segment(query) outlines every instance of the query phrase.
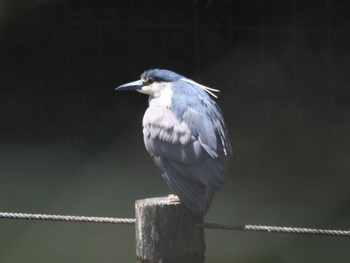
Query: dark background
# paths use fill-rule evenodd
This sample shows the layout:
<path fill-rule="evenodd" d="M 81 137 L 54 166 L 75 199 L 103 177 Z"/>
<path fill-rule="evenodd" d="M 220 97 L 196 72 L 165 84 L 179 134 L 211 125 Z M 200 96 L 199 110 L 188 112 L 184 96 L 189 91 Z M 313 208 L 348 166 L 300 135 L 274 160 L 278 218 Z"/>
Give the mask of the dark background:
<path fill-rule="evenodd" d="M 141 123 L 143 113 L 147 106 L 147 97 L 136 92 L 116 93 L 113 88 L 123 83 L 138 79 L 143 70 L 151 68 L 167 68 L 221 91 L 217 101 L 223 111 L 235 152 L 228 171 L 224 188 L 215 198 L 206 220 L 211 222 L 241 224 L 256 224 L 344 229 L 350 229 L 350 163 L 348 159 L 350 144 L 350 90 L 350 5 L 348 1 L 254 0 L 209 1 L 140 1 L 0 0 L 0 211 L 124 217 L 134 217 L 134 201 L 143 198 L 167 195 L 168 190 L 143 146 Z M 54 223 L 0 220 L 0 262 L 135 262 L 133 226 Z M 320 237 L 206 230 L 207 262 L 350 262 L 350 240 L 345 238 Z"/>

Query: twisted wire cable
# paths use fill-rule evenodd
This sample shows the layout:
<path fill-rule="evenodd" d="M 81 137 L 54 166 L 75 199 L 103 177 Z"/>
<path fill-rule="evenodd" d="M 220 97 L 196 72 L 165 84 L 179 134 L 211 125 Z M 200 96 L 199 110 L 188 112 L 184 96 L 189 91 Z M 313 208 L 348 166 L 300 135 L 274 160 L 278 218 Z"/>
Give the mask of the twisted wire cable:
<path fill-rule="evenodd" d="M 74 222 L 97 223 L 121 224 L 135 224 L 135 219 L 129 218 L 123 218 L 101 217 L 94 217 L 82 216 L 62 215 L 58 215 L 38 214 L 20 213 L 16 213 L 0 212 L 0 218 L 11 219 L 35 220 L 54 221 Z"/>
<path fill-rule="evenodd" d="M 225 230 L 248 231 L 275 233 L 304 234 L 309 235 L 337 236 L 335 237 L 350 237 L 350 230 L 333 230 L 327 229 L 305 228 L 294 227 L 276 226 L 254 225 L 233 225 L 225 224 L 209 223 L 205 223 L 201 226 L 208 229 Z M 64 215 L 38 214 L 22 213 L 18 213 L 0 212 L 0 219 L 35 220 L 52 221 L 75 222 L 94 223 L 117 224 L 135 224 L 136 220 L 132 218 L 97 217 L 80 216 Z"/>
<path fill-rule="evenodd" d="M 204 227 L 210 229 L 228 230 L 249 231 L 261 232 L 276 233 L 302 234 L 313 235 L 337 236 L 342 237 L 350 237 L 350 231 L 346 230 L 336 230 L 324 229 L 308 228 L 292 227 L 276 226 L 254 225 L 231 225 L 211 223 L 204 223 Z"/>

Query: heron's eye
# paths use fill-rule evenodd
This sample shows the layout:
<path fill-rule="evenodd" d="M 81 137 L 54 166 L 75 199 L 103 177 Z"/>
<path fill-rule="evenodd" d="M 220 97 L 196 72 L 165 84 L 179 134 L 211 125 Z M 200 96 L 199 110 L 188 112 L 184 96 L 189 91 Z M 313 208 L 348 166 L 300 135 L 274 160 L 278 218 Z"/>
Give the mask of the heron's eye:
<path fill-rule="evenodd" d="M 143 79 L 143 84 L 146 85 L 151 85 L 155 80 L 151 77 L 149 78 L 148 78 L 144 80 Z"/>

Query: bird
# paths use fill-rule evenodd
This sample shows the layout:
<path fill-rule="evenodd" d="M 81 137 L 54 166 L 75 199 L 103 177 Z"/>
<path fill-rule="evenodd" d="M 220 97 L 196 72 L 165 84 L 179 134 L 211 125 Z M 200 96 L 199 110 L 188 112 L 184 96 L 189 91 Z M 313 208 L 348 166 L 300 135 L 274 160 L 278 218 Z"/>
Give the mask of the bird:
<path fill-rule="evenodd" d="M 148 102 L 149 106 L 145 112 L 142 122 L 144 144 L 148 152 L 161 172 L 162 176 L 173 193 L 169 196 L 172 201 L 179 201 L 183 204 L 196 216 L 205 215 L 209 208 L 214 194 L 221 189 L 224 181 L 224 173 L 227 169 L 233 151 L 223 117 L 220 108 L 210 96 L 217 98 L 216 94 L 219 90 L 202 85 L 193 80 L 166 69 L 151 69 L 143 72 L 139 80 L 134 81 L 118 86 L 116 91 L 135 90 L 149 96 Z"/>

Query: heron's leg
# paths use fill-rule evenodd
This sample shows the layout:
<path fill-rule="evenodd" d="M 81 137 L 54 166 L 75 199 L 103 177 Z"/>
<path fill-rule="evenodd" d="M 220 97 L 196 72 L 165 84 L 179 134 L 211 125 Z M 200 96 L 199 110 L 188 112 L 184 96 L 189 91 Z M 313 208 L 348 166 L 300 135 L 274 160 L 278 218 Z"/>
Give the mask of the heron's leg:
<path fill-rule="evenodd" d="M 179 202 L 180 200 L 180 199 L 177 195 L 171 194 L 169 195 L 168 196 L 168 200 L 171 202 Z"/>

